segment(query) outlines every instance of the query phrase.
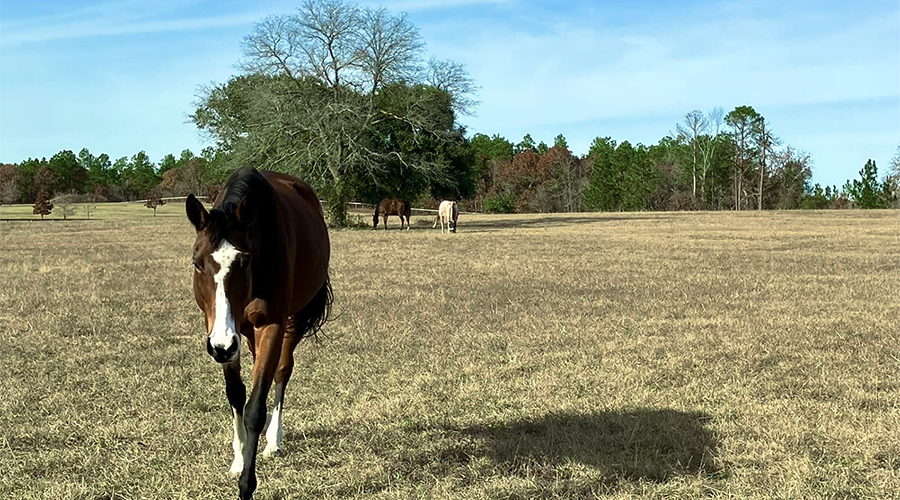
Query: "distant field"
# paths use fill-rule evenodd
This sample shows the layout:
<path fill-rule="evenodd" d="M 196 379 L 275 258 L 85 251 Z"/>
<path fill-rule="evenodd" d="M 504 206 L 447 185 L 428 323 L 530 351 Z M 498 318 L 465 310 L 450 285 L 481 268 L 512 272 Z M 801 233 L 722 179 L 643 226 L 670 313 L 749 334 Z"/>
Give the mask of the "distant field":
<path fill-rule="evenodd" d="M 71 218 L 88 218 L 87 208 L 90 207 L 90 219 L 99 219 L 142 218 L 154 216 L 153 210 L 145 207 L 143 203 L 123 202 L 115 202 L 111 203 L 98 203 L 94 204 L 80 203 L 73 204 L 78 208 Z M 0 219 L 19 219 L 40 220 L 41 216 L 33 214 L 33 205 L 4 205 L 0 206 Z M 156 217 L 184 217 L 184 202 L 171 202 L 157 208 Z M 46 219 L 62 219 L 56 206 L 52 214 L 43 217 Z"/>
<path fill-rule="evenodd" d="M 459 234 L 442 236 L 427 217 L 413 217 L 413 231 L 332 231 L 335 311 L 323 337 L 301 343 L 286 403 L 284 458 L 260 460 L 258 499 L 353 498 L 399 499 L 658 498 L 899 498 L 900 466 L 900 214 L 896 211 L 825 211 L 819 212 L 572 214 L 461 217 Z M 26 499 L 214 499 L 235 497 L 236 481 L 227 473 L 231 458 L 231 423 L 220 368 L 205 354 L 203 323 L 190 291 L 192 230 L 179 203 L 162 206 L 157 217 L 139 204 L 95 212 L 101 220 L 58 223 L 0 222 L 0 330 L 3 334 L 0 415 L 0 497 Z M 0 218 L 21 210 L 3 206 Z"/>
<path fill-rule="evenodd" d="M 145 207 L 143 203 L 133 202 L 111 202 L 94 204 L 80 203 L 74 204 L 77 208 L 75 213 L 69 218 L 78 219 L 96 219 L 101 220 L 126 218 L 133 219 L 154 218 L 153 210 Z M 18 205 L 0 205 L 0 219 L 42 220 L 40 216 L 33 214 L 33 205 L 16 204 Z M 171 201 L 156 209 L 156 217 L 185 217 L 184 201 Z M 352 209 L 349 210 L 355 222 L 358 214 L 361 221 L 371 225 L 371 209 Z M 54 212 L 44 217 L 44 220 L 63 220 L 55 206 Z M 397 221 L 396 217 L 392 217 L 388 224 Z M 88 209 L 91 213 L 88 218 Z M 368 214 L 368 219 L 364 216 Z"/>

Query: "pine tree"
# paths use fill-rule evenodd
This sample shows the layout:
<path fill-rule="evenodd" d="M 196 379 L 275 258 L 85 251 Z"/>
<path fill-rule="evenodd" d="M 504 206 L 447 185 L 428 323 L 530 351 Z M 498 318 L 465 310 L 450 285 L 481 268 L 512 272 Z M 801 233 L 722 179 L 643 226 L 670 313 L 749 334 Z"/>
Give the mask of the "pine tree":
<path fill-rule="evenodd" d="M 598 211 L 606 211 L 615 210 L 617 205 L 618 193 L 620 187 L 612 163 L 612 158 L 615 153 L 616 142 L 608 137 L 596 137 L 592 144 L 589 153 L 589 157 L 592 161 L 592 171 L 588 189 L 585 194 L 584 204 L 587 210 Z"/>
<path fill-rule="evenodd" d="M 883 204 L 880 195 L 882 191 L 882 187 L 877 176 L 877 167 L 875 161 L 869 159 L 862 170 L 859 171 L 861 180 L 853 180 L 852 183 L 848 181 L 843 190 L 848 193 L 857 208 L 870 209 L 883 208 Z"/>

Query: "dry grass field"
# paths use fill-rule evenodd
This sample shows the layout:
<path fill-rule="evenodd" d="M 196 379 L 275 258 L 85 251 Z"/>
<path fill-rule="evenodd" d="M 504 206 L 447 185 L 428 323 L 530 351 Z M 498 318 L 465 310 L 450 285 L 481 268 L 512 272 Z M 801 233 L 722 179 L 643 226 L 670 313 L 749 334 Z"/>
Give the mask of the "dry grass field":
<path fill-rule="evenodd" d="M 414 219 L 413 231 L 332 231 L 335 310 L 323 336 L 301 343 L 285 409 L 285 457 L 260 460 L 258 499 L 355 498 L 393 499 L 666 498 L 900 498 L 900 214 L 896 211 L 577 214 L 541 216 L 461 216 L 459 234 L 442 236 L 424 217 Z M 220 369 L 205 352 L 202 320 L 190 292 L 192 228 L 178 206 L 165 205 L 154 220 L 149 209 L 96 221 L 0 223 L 0 325 L 2 329 L 0 423 L 0 498 L 96 500 L 234 498 L 238 487 L 227 471 L 231 460 L 231 422 Z"/>

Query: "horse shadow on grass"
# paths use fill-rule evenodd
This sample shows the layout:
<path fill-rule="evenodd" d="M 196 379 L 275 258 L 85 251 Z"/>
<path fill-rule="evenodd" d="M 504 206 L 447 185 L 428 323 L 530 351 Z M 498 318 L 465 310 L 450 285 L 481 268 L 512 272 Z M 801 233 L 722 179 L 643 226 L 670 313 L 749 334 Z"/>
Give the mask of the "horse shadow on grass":
<path fill-rule="evenodd" d="M 605 216 L 570 214 L 563 215 L 555 214 L 551 217 L 510 217 L 496 216 L 490 219 L 470 220 L 460 217 L 459 232 L 488 232 L 503 229 L 524 229 L 529 228 L 534 229 L 583 224 L 598 224 L 618 221 L 622 222 L 648 220 L 661 220 L 663 216 L 618 216 L 613 215 Z M 413 223 L 413 228 L 431 228 L 432 221 L 418 220 Z M 672 216 L 664 216 L 670 220 Z"/>
<path fill-rule="evenodd" d="M 728 470 L 718 457 L 718 437 L 706 426 L 711 419 L 707 414 L 666 409 L 637 409 L 639 410 L 584 413 L 552 413 L 537 418 L 463 426 L 408 423 L 399 434 L 393 432 L 382 441 L 371 436 L 369 452 L 382 456 L 387 464 L 386 476 L 403 477 L 418 483 L 451 477 L 462 484 L 473 483 L 498 475 L 528 479 L 534 490 L 519 492 L 523 499 L 536 496 L 584 497 L 615 492 L 623 483 L 635 482 L 664 483 L 674 478 L 687 476 L 720 479 L 727 477 Z M 333 429 L 321 435 L 309 434 L 313 441 L 323 438 L 328 442 L 347 432 Z M 587 476 L 572 471 L 586 468 L 594 470 Z M 379 484 L 369 485 L 377 490 Z"/>

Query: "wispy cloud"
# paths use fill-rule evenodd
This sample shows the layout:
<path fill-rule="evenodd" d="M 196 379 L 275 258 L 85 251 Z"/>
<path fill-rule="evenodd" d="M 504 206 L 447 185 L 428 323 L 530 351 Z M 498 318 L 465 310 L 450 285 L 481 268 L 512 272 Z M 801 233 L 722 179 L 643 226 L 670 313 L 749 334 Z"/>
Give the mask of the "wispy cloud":
<path fill-rule="evenodd" d="M 612 118 L 671 114 L 678 116 L 691 109 L 748 103 L 764 107 L 887 97 L 900 95 L 900 53 L 884 48 L 897 40 L 896 16 L 849 20 L 839 25 L 817 30 L 802 18 L 746 17 L 742 10 L 740 16 L 719 18 L 715 24 L 700 20 L 662 24 L 607 25 L 601 30 L 596 29 L 597 19 L 563 19 L 544 32 L 519 31 L 515 26 L 482 24 L 469 30 L 469 36 L 430 43 L 430 47 L 467 64 L 482 88 L 477 123 L 507 124 L 569 123 Z"/>
<path fill-rule="evenodd" d="M 215 3 L 208 0 L 196 0 L 176 3 L 158 2 L 146 0 L 125 0 L 117 2 L 107 2 L 90 5 L 59 13 L 5 22 L 0 27 L 0 45 L 13 46 L 29 43 L 93 37 L 103 37 L 231 27 L 251 24 L 269 15 L 294 11 L 294 7 L 279 5 L 260 5 L 253 10 L 220 15 L 179 15 L 194 6 Z M 423 11 L 452 8 L 470 5 L 508 3 L 512 0 L 396 0 L 385 2 L 365 2 L 377 6 L 384 6 L 393 11 Z"/>
<path fill-rule="evenodd" d="M 443 9 L 474 5 L 483 5 L 511 3 L 514 0 L 390 0 L 383 2 L 364 2 L 373 6 L 382 6 L 392 11 L 417 11 Z"/>
<path fill-rule="evenodd" d="M 160 20 L 152 20 L 118 24 L 112 24 L 104 20 L 94 20 L 67 22 L 39 27 L 4 29 L 2 40 L 3 45 L 13 46 L 31 42 L 35 42 L 121 35 L 128 35 L 218 28 L 250 24 L 261 19 L 264 14 L 258 13 L 241 14 L 191 18 Z"/>
<path fill-rule="evenodd" d="M 464 118 L 470 132 L 498 133 L 516 141 L 527 132 L 542 141 L 564 132 L 575 152 L 584 153 L 593 136 L 602 135 L 648 143 L 658 141 L 689 110 L 752 104 L 787 142 L 814 155 L 817 182 L 838 183 L 855 175 L 869 154 L 881 164 L 893 156 L 900 133 L 900 12 L 895 0 L 873 0 L 860 4 L 812 0 L 689 0 L 675 4 L 657 1 L 553 2 L 546 0 L 362 0 L 362 4 L 408 12 L 428 44 L 428 53 L 464 63 L 480 87 L 478 115 Z M 296 11 L 297 0 L 257 0 L 251 5 L 239 0 L 120 0 L 72 8 L 62 0 L 56 0 L 58 13 L 16 19 L 5 2 L 0 37 L 3 52 L 2 145 L 3 161 L 17 161 L 30 155 L 51 155 L 62 147 L 101 149 L 115 156 L 145 149 L 155 157 L 186 147 L 199 148 L 195 127 L 183 123 L 198 83 L 227 80 L 240 56 L 240 41 L 253 23 L 270 14 Z M 54 116 L 53 123 L 35 120 L 33 116 Z"/>

